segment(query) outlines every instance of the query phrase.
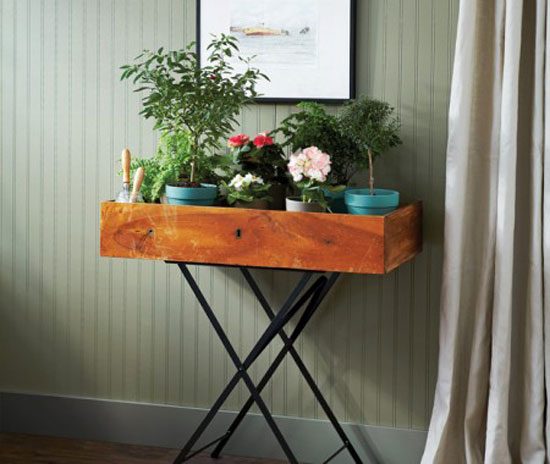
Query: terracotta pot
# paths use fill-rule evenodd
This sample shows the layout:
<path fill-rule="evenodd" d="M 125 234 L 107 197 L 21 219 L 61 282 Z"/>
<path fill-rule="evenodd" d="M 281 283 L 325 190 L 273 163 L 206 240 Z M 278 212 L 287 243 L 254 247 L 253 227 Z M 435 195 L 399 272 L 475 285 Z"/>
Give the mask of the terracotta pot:
<path fill-rule="evenodd" d="M 285 200 L 287 187 L 285 185 L 277 183 L 273 183 L 268 193 L 272 199 L 270 205 L 270 210 L 285 210 Z"/>
<path fill-rule="evenodd" d="M 250 202 L 236 201 L 234 206 L 238 208 L 251 209 L 267 210 L 271 208 L 269 208 L 269 202 L 266 200 L 257 199 Z"/>
<path fill-rule="evenodd" d="M 286 210 L 294 212 L 325 212 L 325 208 L 315 201 L 310 203 L 302 201 L 301 197 L 286 197 Z"/>

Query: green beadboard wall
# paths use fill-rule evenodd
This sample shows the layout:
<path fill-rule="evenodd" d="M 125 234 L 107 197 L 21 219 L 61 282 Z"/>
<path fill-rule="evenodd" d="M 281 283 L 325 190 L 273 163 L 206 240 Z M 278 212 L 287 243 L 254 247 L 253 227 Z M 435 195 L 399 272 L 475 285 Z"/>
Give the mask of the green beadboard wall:
<path fill-rule="evenodd" d="M 157 140 L 150 124 L 139 117 L 140 102 L 127 83 L 119 83 L 119 66 L 130 61 L 141 49 L 163 46 L 177 48 L 194 39 L 196 6 L 193 0 L 0 0 L 0 390 L 81 396 L 208 407 L 233 371 L 232 367 L 176 269 L 160 263 L 100 259 L 99 254 L 99 201 L 113 198 L 120 184 L 115 173 L 120 150 L 128 145 L 135 153 L 152 154 Z M 299 343 L 299 348 L 338 416 L 345 421 L 425 430 L 431 411 L 437 366 L 439 288 L 441 279 L 446 125 L 458 0 L 358 0 L 358 92 L 388 99 L 402 116 L 404 145 L 379 162 L 378 185 L 400 189 L 405 199 L 419 198 L 425 201 L 425 250 L 419 258 L 386 277 L 344 276 Z M 267 322 L 237 270 L 192 268 L 241 354 L 248 350 Z M 277 374 L 264 396 L 275 414 L 324 418 L 290 360 Z M 272 128 L 294 109 L 285 105 L 249 107 L 242 115 L 242 128 L 250 133 Z M 255 273 L 272 301 L 280 303 L 288 286 L 297 279 L 296 274 L 259 271 Z M 259 377 L 278 345 L 265 353 L 251 372 Z M 238 409 L 246 395 L 242 387 L 229 400 L 226 409 Z"/>

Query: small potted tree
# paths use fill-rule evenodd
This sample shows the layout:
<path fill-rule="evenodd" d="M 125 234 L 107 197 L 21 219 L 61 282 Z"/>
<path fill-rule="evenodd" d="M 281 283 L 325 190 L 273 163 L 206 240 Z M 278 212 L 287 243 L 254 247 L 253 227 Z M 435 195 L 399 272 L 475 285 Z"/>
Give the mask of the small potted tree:
<path fill-rule="evenodd" d="M 324 212 L 328 207 L 323 191 L 329 174 L 331 170 L 331 163 L 330 156 L 322 151 L 317 147 L 312 146 L 291 155 L 288 165 L 288 169 L 296 186 L 300 191 L 300 196 L 286 198 L 286 207 L 287 211 L 315 212 Z"/>
<path fill-rule="evenodd" d="M 361 158 L 356 149 L 351 138 L 336 115 L 328 113 L 324 107 L 317 103 L 309 102 L 304 102 L 297 105 L 300 111 L 285 118 L 276 132 L 282 134 L 285 139 L 284 146 L 288 146 L 292 152 L 300 151 L 307 147 L 316 146 L 322 151 L 330 155 L 332 164 L 326 187 L 323 190 L 331 210 L 336 213 L 343 213 L 347 212 L 344 200 L 344 194 L 350 184 L 352 177 L 361 169 Z"/>
<path fill-rule="evenodd" d="M 241 208 L 252 209 L 269 209 L 269 202 L 271 199 L 269 192 L 271 185 L 264 182 L 264 179 L 251 173 L 243 174 L 237 174 L 228 184 L 222 181 L 222 190 L 224 191 L 228 204 Z"/>
<path fill-rule="evenodd" d="M 281 210 L 285 208 L 285 200 L 288 181 L 286 174 L 286 168 L 287 160 L 281 145 L 275 142 L 269 132 L 266 131 L 256 135 L 253 140 L 247 134 L 238 134 L 228 139 L 228 143 L 233 157 L 233 161 L 242 171 L 246 172 L 255 173 L 271 186 L 269 190 L 271 209 Z"/>
<path fill-rule="evenodd" d="M 244 104 L 250 103 L 257 94 L 255 87 L 258 80 L 266 77 L 257 69 L 251 67 L 249 59 L 238 57 L 249 66 L 244 72 L 236 72 L 227 60 L 238 53 L 237 38 L 223 34 L 214 39 L 208 47 L 209 53 L 208 64 L 201 68 L 192 42 L 184 50 L 172 51 L 146 51 L 136 59 L 136 64 L 123 66 L 122 80 L 132 78 L 134 83 L 139 85 L 135 92 L 144 92 L 142 116 L 155 119 L 155 128 L 165 133 L 176 134 L 187 133 L 189 138 L 189 153 L 178 174 L 177 179 L 166 186 L 166 195 L 170 203 L 210 205 L 217 198 L 217 186 L 205 183 L 204 173 L 208 171 L 207 167 L 212 164 L 210 159 L 219 148 L 224 135 L 230 132 L 237 123 L 236 118 Z"/>
<path fill-rule="evenodd" d="M 374 162 L 376 158 L 390 149 L 402 143 L 399 136 L 400 122 L 394 114 L 394 108 L 386 102 L 364 97 L 344 106 L 338 117 L 341 124 L 352 138 L 360 165 L 367 167 L 369 175 L 368 189 L 356 189 L 348 190 L 345 195 L 345 201 L 349 212 L 353 214 L 385 214 L 397 208 L 399 204 L 399 192 L 385 189 L 376 189 L 374 185 Z"/>

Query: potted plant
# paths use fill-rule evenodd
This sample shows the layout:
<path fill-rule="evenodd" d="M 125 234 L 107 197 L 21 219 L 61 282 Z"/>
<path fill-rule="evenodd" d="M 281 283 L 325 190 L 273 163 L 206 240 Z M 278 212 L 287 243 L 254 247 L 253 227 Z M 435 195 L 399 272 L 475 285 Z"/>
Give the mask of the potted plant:
<path fill-rule="evenodd" d="M 297 105 L 300 111 L 285 118 L 276 132 L 282 134 L 285 138 L 284 146 L 288 146 L 292 152 L 300 151 L 307 147 L 316 146 L 322 151 L 329 154 L 332 162 L 330 174 L 326 185 L 323 189 L 331 210 L 338 213 L 347 212 L 344 200 L 344 193 L 350 184 L 352 177 L 361 169 L 360 157 L 355 149 L 352 140 L 336 115 L 328 113 L 324 107 L 317 103 L 309 102 L 304 102 Z"/>
<path fill-rule="evenodd" d="M 244 175 L 238 174 L 228 183 L 222 182 L 222 188 L 225 192 L 228 204 L 241 208 L 254 209 L 269 209 L 269 202 L 271 199 L 268 192 L 271 187 L 270 183 L 265 183 L 263 179 L 250 173 Z"/>
<path fill-rule="evenodd" d="M 256 135 L 252 140 L 247 134 L 238 134 L 228 139 L 228 143 L 233 157 L 233 161 L 239 168 L 245 172 L 253 172 L 270 184 L 269 194 L 272 198 L 271 203 L 271 209 L 284 209 L 286 192 L 288 181 L 286 174 L 286 157 L 281 145 L 275 142 L 273 137 L 266 131 Z"/>
<path fill-rule="evenodd" d="M 344 106 L 339 116 L 340 123 L 352 137 L 356 152 L 360 157 L 362 165 L 368 166 L 369 180 L 369 189 L 354 189 L 346 192 L 345 199 L 349 211 L 353 214 L 385 214 L 397 208 L 399 204 L 399 192 L 385 189 L 375 189 L 374 184 L 374 164 L 375 158 L 381 155 L 391 148 L 402 143 L 399 136 L 400 122 L 394 114 L 394 109 L 389 103 L 364 97 Z"/>
<path fill-rule="evenodd" d="M 189 132 L 180 132 L 178 133 L 162 133 L 154 156 L 150 158 L 133 158 L 131 164 L 132 172 L 136 171 L 139 167 L 143 167 L 147 174 L 143 181 L 141 192 L 145 202 L 157 202 L 166 199 L 165 192 L 166 185 L 176 183 L 180 179 L 181 173 L 189 171 L 191 162 L 190 137 Z M 197 175 L 207 183 L 214 185 L 221 179 L 228 176 L 230 168 L 223 156 L 214 155 L 206 157 L 200 165 Z M 175 199 L 173 204 L 178 204 Z"/>
<path fill-rule="evenodd" d="M 214 39 L 208 47 L 209 53 L 208 64 L 201 68 L 193 43 L 179 51 L 146 51 L 136 58 L 136 64 L 123 66 L 122 80 L 132 78 L 139 86 L 135 92 L 145 92 L 141 114 L 146 118 L 155 118 L 155 128 L 170 134 L 187 133 L 189 138 L 189 151 L 185 164 L 181 165 L 177 178 L 166 186 L 166 194 L 170 203 L 212 205 L 217 195 L 217 186 L 205 183 L 204 174 L 211 163 L 210 157 L 220 148 L 220 142 L 225 134 L 232 130 L 242 106 L 252 101 L 257 95 L 255 87 L 258 80 L 266 77 L 257 69 L 250 67 L 250 59 L 237 57 L 249 66 L 244 72 L 236 72 L 227 60 L 238 53 L 237 41 L 234 37 L 223 34 Z"/>
<path fill-rule="evenodd" d="M 331 170 L 331 160 L 329 155 L 323 152 L 318 147 L 312 146 L 292 154 L 288 164 L 288 168 L 294 182 L 301 193 L 300 196 L 286 198 L 286 211 L 324 212 L 328 206 L 322 189 L 326 185 L 327 177 Z"/>

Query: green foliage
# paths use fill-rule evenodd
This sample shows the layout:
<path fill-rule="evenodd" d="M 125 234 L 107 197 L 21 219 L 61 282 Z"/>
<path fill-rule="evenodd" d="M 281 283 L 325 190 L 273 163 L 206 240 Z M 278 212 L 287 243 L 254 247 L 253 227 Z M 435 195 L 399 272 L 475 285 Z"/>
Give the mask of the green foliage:
<path fill-rule="evenodd" d="M 141 191 L 143 198 L 146 203 L 155 203 L 164 193 L 164 187 L 166 182 L 170 182 L 168 173 L 161 170 L 158 160 L 154 158 L 133 158 L 131 164 L 132 176 L 138 167 L 143 167 L 145 174 L 141 189 Z"/>
<path fill-rule="evenodd" d="M 219 149 L 222 137 L 233 129 L 234 125 L 238 124 L 237 117 L 243 105 L 250 103 L 258 95 L 255 88 L 258 79 L 268 78 L 258 70 L 250 66 L 250 60 L 237 56 L 248 68 L 243 72 L 237 72 L 227 61 L 238 53 L 237 38 L 223 34 L 214 38 L 208 48 L 209 54 L 207 66 L 201 67 L 192 42 L 185 49 L 174 51 L 166 51 L 162 48 L 156 51 L 145 51 L 137 57 L 135 64 L 123 66 L 121 79 L 133 79 L 133 83 L 139 85 L 135 92 L 145 92 L 141 114 L 146 118 L 155 118 L 155 128 L 167 133 L 189 133 L 190 159 L 188 175 L 190 182 L 200 181 L 199 160 Z"/>
<path fill-rule="evenodd" d="M 175 183 L 183 180 L 182 173 L 188 170 L 192 162 L 191 149 L 191 135 L 187 132 L 180 132 L 175 134 L 167 133 L 161 135 L 155 155 L 151 158 L 133 158 L 131 166 L 133 172 L 140 166 L 144 168 L 145 175 L 141 190 L 145 202 L 156 202 L 164 193 L 166 184 Z M 205 181 L 217 182 L 218 177 L 225 175 L 223 157 L 216 155 L 202 157 L 196 164 L 197 176 Z"/>
<path fill-rule="evenodd" d="M 249 173 L 244 176 L 240 174 L 234 177 L 228 185 L 225 181 L 221 182 L 222 191 L 224 191 L 228 202 L 231 205 L 238 201 L 249 203 L 255 200 L 272 200 L 268 193 L 272 185 L 268 183 L 264 183 L 262 178 L 254 176 Z"/>
<path fill-rule="evenodd" d="M 144 167 L 145 175 L 141 190 L 143 197 L 146 202 L 156 202 L 164 193 L 165 184 L 174 183 L 179 180 L 182 168 L 189 164 L 190 150 L 190 138 L 188 132 L 180 132 L 182 133 L 172 134 L 165 133 L 161 135 L 155 155 L 151 158 L 133 158 L 131 166 L 133 172 L 139 167 Z"/>
<path fill-rule="evenodd" d="M 351 139 L 340 122 L 337 116 L 328 113 L 322 105 L 310 102 L 298 103 L 299 112 L 291 115 L 283 120 L 279 128 L 274 132 L 281 133 L 285 138 L 284 146 L 289 146 L 293 152 L 312 146 L 316 146 L 322 151 L 330 155 L 332 163 L 329 181 L 331 185 L 343 185 L 348 184 L 352 176 L 358 171 L 360 158 Z"/>
<path fill-rule="evenodd" d="M 400 125 L 400 121 L 394 114 L 394 109 L 389 103 L 366 97 L 350 102 L 343 107 L 338 117 L 341 126 L 345 128 L 346 132 L 352 139 L 360 156 L 362 166 L 366 166 L 368 161 L 367 157 L 367 153 L 369 149 L 377 156 L 402 143 L 399 135 Z"/>
<path fill-rule="evenodd" d="M 310 203 L 315 202 L 319 203 L 323 208 L 328 209 L 328 204 L 322 189 L 325 185 L 319 184 L 316 180 L 304 178 L 303 180 L 295 183 L 301 193 L 301 197 L 302 201 Z"/>
<path fill-rule="evenodd" d="M 332 165 L 329 182 L 332 186 L 346 185 L 359 170 L 368 169 L 372 172 L 372 158 L 380 155 L 389 149 L 401 143 L 399 136 L 400 123 L 394 114 L 394 108 L 385 102 L 365 97 L 347 103 L 336 115 L 328 113 L 324 107 L 316 103 L 300 103 L 298 107 L 300 111 L 286 118 L 276 132 L 282 134 L 286 140 L 283 146 L 289 146 L 293 152 L 314 145 L 331 156 Z"/>

